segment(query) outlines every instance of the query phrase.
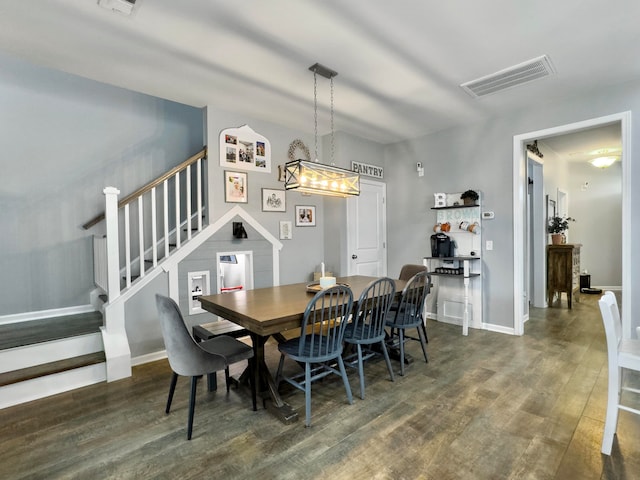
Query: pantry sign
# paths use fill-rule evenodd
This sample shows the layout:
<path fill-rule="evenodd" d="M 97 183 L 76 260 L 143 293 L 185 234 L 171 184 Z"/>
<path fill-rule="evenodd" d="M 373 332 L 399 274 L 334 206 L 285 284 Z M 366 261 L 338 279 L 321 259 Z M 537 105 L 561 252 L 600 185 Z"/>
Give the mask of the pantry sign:
<path fill-rule="evenodd" d="M 353 171 L 359 174 L 382 179 L 383 177 L 383 168 L 378 166 L 365 164 L 363 163 L 352 161 L 352 165 L 351 167 Z"/>

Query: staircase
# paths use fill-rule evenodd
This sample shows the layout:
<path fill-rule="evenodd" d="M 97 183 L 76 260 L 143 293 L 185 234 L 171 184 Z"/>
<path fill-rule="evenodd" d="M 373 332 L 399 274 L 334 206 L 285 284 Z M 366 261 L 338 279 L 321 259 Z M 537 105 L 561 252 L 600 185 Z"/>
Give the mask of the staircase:
<path fill-rule="evenodd" d="M 94 235 L 94 279 L 96 288 L 91 295 L 94 312 L 22 321 L 0 325 L 0 409 L 100 382 L 117 380 L 131 375 L 131 356 L 125 326 L 125 303 L 162 271 L 177 252 L 192 250 L 197 242 L 192 241 L 203 229 L 203 194 L 205 182 L 202 161 L 207 157 L 204 149 L 133 193 L 119 200 L 119 191 L 112 187 L 105 188 L 105 212 L 82 226 L 88 230 L 101 223 L 107 235 Z M 122 258 L 119 251 L 120 245 L 124 245 Z M 125 226 L 119 231 L 119 225 Z"/>
<path fill-rule="evenodd" d="M 102 315 L 98 312 L 87 313 L 35 320 L 12 324 L 0 325 L 0 409 L 106 380 L 106 362 L 100 328 L 103 324 Z"/>

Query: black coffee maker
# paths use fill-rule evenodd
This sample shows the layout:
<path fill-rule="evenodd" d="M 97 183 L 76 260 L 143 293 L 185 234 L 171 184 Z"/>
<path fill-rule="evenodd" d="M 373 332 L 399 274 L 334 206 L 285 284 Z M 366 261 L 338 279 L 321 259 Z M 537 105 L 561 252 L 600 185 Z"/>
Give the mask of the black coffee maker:
<path fill-rule="evenodd" d="M 440 232 L 435 234 L 431 236 L 431 249 L 432 257 L 455 257 L 455 241 L 445 234 Z"/>

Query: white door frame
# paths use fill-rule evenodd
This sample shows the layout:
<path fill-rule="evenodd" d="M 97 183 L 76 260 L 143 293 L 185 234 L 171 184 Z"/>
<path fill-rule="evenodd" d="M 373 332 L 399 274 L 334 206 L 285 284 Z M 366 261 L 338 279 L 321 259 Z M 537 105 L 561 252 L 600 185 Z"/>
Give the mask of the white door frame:
<path fill-rule="evenodd" d="M 524 304 L 526 300 L 524 288 L 525 228 L 524 221 L 526 217 L 526 198 L 527 176 L 526 143 L 542 138 L 588 129 L 617 122 L 621 122 L 622 152 L 621 162 L 622 166 L 622 316 L 623 338 L 630 338 L 631 334 L 630 309 L 631 299 L 629 289 L 631 275 L 630 262 L 630 236 L 631 214 L 630 202 L 631 182 L 630 170 L 631 154 L 631 111 L 627 111 L 619 113 L 518 135 L 513 136 L 513 241 L 514 265 L 513 269 L 514 334 L 523 336 L 525 319 L 524 312 Z"/>
<path fill-rule="evenodd" d="M 542 260 L 545 256 L 547 233 L 545 228 L 546 220 L 545 216 L 546 212 L 543 171 L 544 163 L 542 159 L 532 154 L 527 153 L 527 157 L 532 166 L 533 191 L 529 197 L 533 204 L 528 206 L 527 213 L 529 233 L 528 231 L 529 250 L 526 258 L 530 260 L 524 263 L 529 267 L 526 277 L 530 283 L 528 291 L 529 295 L 528 302 L 531 307 L 546 307 L 546 262 Z M 529 317 L 529 309 L 525 302 L 524 319 Z M 532 265 L 531 258 L 537 260 L 536 265 Z"/>

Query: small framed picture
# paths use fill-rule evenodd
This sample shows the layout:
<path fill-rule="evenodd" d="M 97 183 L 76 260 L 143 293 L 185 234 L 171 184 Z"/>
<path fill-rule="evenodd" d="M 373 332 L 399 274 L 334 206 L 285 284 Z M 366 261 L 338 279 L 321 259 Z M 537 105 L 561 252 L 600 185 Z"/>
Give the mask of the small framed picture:
<path fill-rule="evenodd" d="M 279 232 L 279 238 L 282 240 L 288 240 L 292 239 L 292 222 L 290 221 L 280 221 Z"/>
<path fill-rule="evenodd" d="M 270 189 L 266 188 L 262 188 L 262 211 L 269 212 L 286 212 L 285 194 L 285 190 Z"/>
<path fill-rule="evenodd" d="M 247 173 L 228 171 L 224 171 L 224 180 L 225 202 L 230 203 L 248 203 L 248 192 Z"/>
<path fill-rule="evenodd" d="M 316 226 L 316 207 L 307 205 L 295 205 L 295 225 L 298 227 L 309 227 Z"/>

